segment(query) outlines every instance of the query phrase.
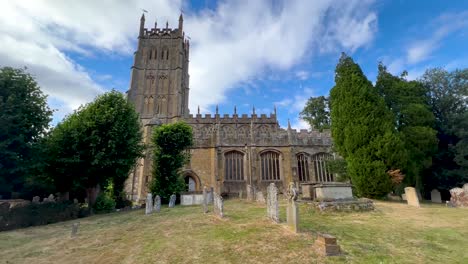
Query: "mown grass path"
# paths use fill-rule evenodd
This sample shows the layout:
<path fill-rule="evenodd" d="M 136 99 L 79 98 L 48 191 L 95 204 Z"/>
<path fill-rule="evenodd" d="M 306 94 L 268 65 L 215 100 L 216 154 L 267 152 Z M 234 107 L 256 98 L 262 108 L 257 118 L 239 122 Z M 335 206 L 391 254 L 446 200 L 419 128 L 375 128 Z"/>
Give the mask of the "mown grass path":
<path fill-rule="evenodd" d="M 237 200 L 228 200 L 225 204 L 226 219 L 220 219 L 210 214 L 203 214 L 201 206 L 187 207 L 163 208 L 160 213 L 146 216 L 142 210 L 99 215 L 77 220 L 81 223 L 78 235 L 74 240 L 69 237 L 73 221 L 0 233 L 0 263 L 26 263 L 30 264 L 51 263 L 442 263 L 468 263 L 468 209 L 446 208 L 440 205 L 423 204 L 421 209 L 411 208 L 404 204 L 376 202 L 377 211 L 369 213 L 344 213 L 322 214 L 309 209 L 306 205 L 301 205 L 301 234 L 294 234 L 283 224 L 273 224 L 265 218 L 266 211 L 264 206 Z M 313 248 L 316 232 L 326 232 L 336 236 L 340 245 L 345 252 L 344 256 L 323 258 L 316 255 Z M 285 207 L 281 206 L 281 218 L 285 221 Z"/>

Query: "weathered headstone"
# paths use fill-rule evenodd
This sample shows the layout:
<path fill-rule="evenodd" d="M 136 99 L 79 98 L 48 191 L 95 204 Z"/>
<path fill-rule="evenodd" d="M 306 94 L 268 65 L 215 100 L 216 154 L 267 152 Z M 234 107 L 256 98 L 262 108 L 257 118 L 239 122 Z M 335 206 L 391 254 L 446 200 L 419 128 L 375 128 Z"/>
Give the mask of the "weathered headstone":
<path fill-rule="evenodd" d="M 203 208 L 203 213 L 207 213 L 208 211 L 208 190 L 206 186 L 203 189 L 203 204 L 202 202 Z"/>
<path fill-rule="evenodd" d="M 150 193 L 147 194 L 146 203 L 145 214 L 147 214 L 147 215 L 152 213 L 153 209 L 153 201 L 152 194 Z"/>
<path fill-rule="evenodd" d="M 450 204 L 455 207 L 463 207 L 461 208 L 467 207 L 468 209 L 468 183 L 464 185 L 463 188 L 454 188 L 450 190 L 451 197 L 450 200 Z"/>
<path fill-rule="evenodd" d="M 243 192 L 242 188 L 239 192 L 239 199 L 242 199 L 243 197 Z"/>
<path fill-rule="evenodd" d="M 210 187 L 210 190 L 208 198 L 208 203 L 211 204 L 209 203 L 213 204 L 214 202 L 214 188 L 212 187 Z"/>
<path fill-rule="evenodd" d="M 296 202 L 298 197 L 297 189 L 296 189 L 295 185 L 292 181 L 289 185 L 288 192 L 288 196 L 287 217 L 287 223 L 293 231 L 297 233 L 298 232 L 299 216 L 298 206 Z"/>
<path fill-rule="evenodd" d="M 214 197 L 213 210 L 215 214 L 222 218 L 223 216 L 224 218 L 224 202 L 222 197 L 216 193 L 214 193 Z"/>
<path fill-rule="evenodd" d="M 32 200 L 32 203 L 40 203 L 40 197 L 38 196 L 34 196 Z"/>
<path fill-rule="evenodd" d="M 407 198 L 405 193 L 404 192 L 401 196 L 403 201 L 407 201 Z"/>
<path fill-rule="evenodd" d="M 440 192 L 436 189 L 433 189 L 431 192 L 431 201 L 434 203 L 442 203 L 441 196 Z"/>
<path fill-rule="evenodd" d="M 160 212 L 161 208 L 161 199 L 159 195 L 156 195 L 154 199 L 154 211 L 156 212 Z"/>
<path fill-rule="evenodd" d="M 336 237 L 332 236 L 328 234 L 323 234 L 319 233 L 316 240 L 314 245 L 316 250 L 319 255 L 326 256 L 334 256 L 342 254 L 340 248 L 337 243 Z"/>
<path fill-rule="evenodd" d="M 278 193 L 278 189 L 274 183 L 270 183 L 270 184 L 267 189 L 267 217 L 274 221 L 274 222 L 279 223 L 279 214 Z"/>
<path fill-rule="evenodd" d="M 253 186 L 251 185 L 247 185 L 247 200 L 250 201 L 254 201 L 255 199 L 255 190 Z"/>
<path fill-rule="evenodd" d="M 404 188 L 407 200 L 407 204 L 411 206 L 418 207 L 420 207 L 420 205 L 416 189 L 413 187 L 406 187 Z"/>
<path fill-rule="evenodd" d="M 262 191 L 258 191 L 257 193 L 256 191 L 256 202 L 260 203 L 265 204 L 266 200 L 265 202 L 265 198 Z"/>
<path fill-rule="evenodd" d="M 79 202 L 77 198 L 74 198 L 73 201 L 74 204 L 78 204 Z"/>
<path fill-rule="evenodd" d="M 173 193 L 170 197 L 169 206 L 169 208 L 171 208 L 175 207 L 176 197 L 175 193 L 174 195 Z"/>
<path fill-rule="evenodd" d="M 72 228 L 71 234 L 71 238 L 77 237 L 76 236 L 78 232 L 79 224 L 79 222 L 75 222 L 77 223 L 73 223 Z"/>

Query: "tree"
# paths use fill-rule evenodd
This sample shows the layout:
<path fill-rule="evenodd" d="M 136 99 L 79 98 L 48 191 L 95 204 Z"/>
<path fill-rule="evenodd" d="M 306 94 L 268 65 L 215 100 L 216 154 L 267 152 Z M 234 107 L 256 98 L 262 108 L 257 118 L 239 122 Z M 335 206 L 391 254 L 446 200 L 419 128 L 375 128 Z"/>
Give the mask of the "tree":
<path fill-rule="evenodd" d="M 336 68 L 335 75 L 335 85 L 330 91 L 331 125 L 332 135 L 336 150 L 347 162 L 347 171 L 359 196 L 372 197 L 381 197 L 387 194 L 391 189 L 392 183 L 387 171 L 391 169 L 397 169 L 401 167 L 400 160 L 402 156 L 406 155 L 402 143 L 394 131 L 392 112 L 387 108 L 383 99 L 365 76 L 359 66 L 349 57 L 343 53 Z"/>
<path fill-rule="evenodd" d="M 34 78 L 23 69 L 16 69 L 8 67 L 0 68 L 0 180 L 0 194 L 7 196 L 12 192 L 18 192 L 22 190 L 26 177 L 32 168 L 36 166 L 38 161 L 35 158 L 33 154 L 36 144 L 49 127 L 49 123 L 53 112 L 47 105 L 47 97 L 43 94 Z"/>
<path fill-rule="evenodd" d="M 436 155 L 434 156 L 432 165 L 430 169 L 432 177 L 428 179 L 427 184 L 432 188 L 449 189 L 466 182 L 467 177 L 463 169 L 463 154 L 461 154 L 465 149 L 463 146 L 465 141 L 461 140 L 464 137 L 462 131 L 466 129 L 466 113 L 468 110 L 467 100 L 468 80 L 468 69 L 460 70 L 456 70 L 452 72 L 448 72 L 442 69 L 437 68 L 427 70 L 420 80 L 429 92 L 430 96 L 430 103 L 436 122 L 437 137 L 439 141 Z M 459 158 L 455 159 L 458 152 Z"/>
<path fill-rule="evenodd" d="M 432 129 L 435 125 L 435 119 L 430 106 L 430 98 L 427 90 L 419 81 L 406 81 L 404 72 L 401 77 L 394 76 L 389 73 L 384 65 L 378 64 L 379 73 L 377 78 L 376 87 L 378 91 L 383 98 L 388 108 L 393 112 L 394 120 L 393 124 L 397 129 L 399 137 L 402 140 L 407 151 L 407 160 L 401 162 L 404 164 L 402 168 L 405 175 L 404 181 L 405 185 L 414 186 L 421 191 L 423 188 L 423 180 L 422 175 L 424 170 L 430 167 L 432 160 L 432 156 L 436 153 L 437 145 L 436 130 Z"/>
<path fill-rule="evenodd" d="M 318 97 L 313 97 L 309 98 L 303 110 L 300 114 L 301 118 L 308 122 L 311 127 L 320 131 L 323 131 L 323 129 L 330 129 L 330 121 L 329 102 L 328 98 L 324 96 L 320 96 Z"/>
<path fill-rule="evenodd" d="M 139 118 L 132 105 L 126 100 L 122 94 L 116 91 L 111 91 L 96 98 L 93 102 L 81 107 L 54 128 L 48 140 L 48 171 L 60 191 L 65 191 L 75 188 L 87 188 L 90 204 L 94 203 L 101 187 L 110 185 L 114 199 L 119 200 L 124 199 L 123 190 L 125 181 L 131 169 L 135 166 L 137 159 L 143 156 L 144 146 L 142 142 L 142 134 L 140 127 Z"/>
<path fill-rule="evenodd" d="M 151 192 L 156 195 L 156 194 L 166 201 L 169 199 L 170 195 L 179 193 L 185 189 L 185 184 L 180 173 L 182 167 L 187 161 L 190 155 L 185 151 L 193 145 L 192 127 L 182 122 L 177 122 L 179 123 L 166 124 L 156 127 L 153 134 L 152 142 L 154 146 L 153 161 L 153 178 L 151 186 Z"/>

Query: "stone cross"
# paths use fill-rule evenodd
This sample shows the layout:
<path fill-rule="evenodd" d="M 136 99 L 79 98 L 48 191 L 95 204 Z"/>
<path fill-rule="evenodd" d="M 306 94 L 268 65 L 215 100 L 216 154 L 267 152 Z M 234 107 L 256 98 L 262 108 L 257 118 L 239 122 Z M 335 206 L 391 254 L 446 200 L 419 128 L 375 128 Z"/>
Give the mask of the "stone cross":
<path fill-rule="evenodd" d="M 173 194 L 170 196 L 169 207 L 169 208 L 173 208 L 175 205 L 176 200 L 176 196 L 177 195 Z"/>
<path fill-rule="evenodd" d="M 406 187 L 404 188 L 407 200 L 407 204 L 411 206 L 418 207 L 420 207 L 420 205 L 417 193 L 416 194 L 416 189 L 412 187 Z"/>
<path fill-rule="evenodd" d="M 275 184 L 276 183 L 270 183 L 270 184 L 267 188 L 267 217 L 274 221 L 274 222 L 279 223 L 279 214 L 278 193 L 278 189 Z"/>
<path fill-rule="evenodd" d="M 288 190 L 288 196 L 287 217 L 287 223 L 293 231 L 297 233 L 298 231 L 299 217 L 298 206 L 296 202 L 296 201 L 298 197 L 297 190 L 294 183 L 290 182 Z"/>
<path fill-rule="evenodd" d="M 79 222 L 75 222 L 77 223 L 73 223 L 72 228 L 71 234 L 71 238 L 77 237 L 76 236 L 78 232 L 79 224 Z"/>
<path fill-rule="evenodd" d="M 206 186 L 204 186 L 203 191 L 203 213 L 207 214 L 206 213 L 208 212 L 208 191 Z"/>
<path fill-rule="evenodd" d="M 433 189 L 431 192 L 431 202 L 436 203 L 442 203 L 440 191 L 436 190 L 438 189 Z"/>
<path fill-rule="evenodd" d="M 224 218 L 224 202 L 222 197 L 216 193 L 214 193 L 214 197 L 213 210 L 215 214 L 222 218 L 223 216 Z"/>
<path fill-rule="evenodd" d="M 159 195 L 156 195 L 154 199 L 154 211 L 156 212 L 160 212 L 161 208 L 161 199 Z"/>
<path fill-rule="evenodd" d="M 145 214 L 147 215 L 152 213 L 153 209 L 153 201 L 152 194 L 150 193 L 147 194 L 146 203 Z"/>

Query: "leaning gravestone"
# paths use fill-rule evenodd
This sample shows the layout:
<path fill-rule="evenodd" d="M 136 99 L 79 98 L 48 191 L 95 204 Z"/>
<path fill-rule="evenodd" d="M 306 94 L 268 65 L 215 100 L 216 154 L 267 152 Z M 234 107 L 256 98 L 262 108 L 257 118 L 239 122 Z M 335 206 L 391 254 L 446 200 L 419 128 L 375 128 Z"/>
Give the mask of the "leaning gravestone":
<path fill-rule="evenodd" d="M 161 199 L 159 195 L 155 195 L 157 196 L 154 199 L 154 208 L 153 208 L 155 212 L 160 212 L 161 208 Z"/>
<path fill-rule="evenodd" d="M 224 202 L 222 197 L 216 193 L 214 193 L 214 197 L 213 210 L 215 214 L 222 218 L 223 216 L 224 218 Z"/>
<path fill-rule="evenodd" d="M 147 194 L 146 203 L 145 214 L 147 215 L 152 213 L 153 209 L 153 201 L 152 194 L 150 193 Z"/>
<path fill-rule="evenodd" d="M 299 217 L 298 206 L 296 202 L 298 197 L 297 190 L 294 183 L 292 181 L 289 185 L 288 192 L 288 196 L 287 217 L 287 223 L 293 231 L 297 233 L 298 231 Z"/>
<path fill-rule="evenodd" d="M 208 191 L 206 185 L 203 189 L 203 212 L 206 214 L 208 211 Z"/>
<path fill-rule="evenodd" d="M 169 207 L 169 208 L 173 208 L 175 205 L 176 200 L 176 196 L 177 195 L 173 194 L 170 196 Z"/>
<path fill-rule="evenodd" d="M 274 222 L 279 223 L 279 215 L 278 194 L 278 189 L 274 183 L 270 183 L 270 184 L 267 188 L 267 217 L 274 221 Z"/>
<path fill-rule="evenodd" d="M 413 187 L 406 187 L 404 188 L 407 200 L 407 204 L 411 206 L 418 207 L 420 207 L 420 205 L 416 189 Z"/>
<path fill-rule="evenodd" d="M 442 203 L 441 196 L 440 192 L 436 189 L 433 189 L 431 192 L 431 202 L 436 203 Z"/>

